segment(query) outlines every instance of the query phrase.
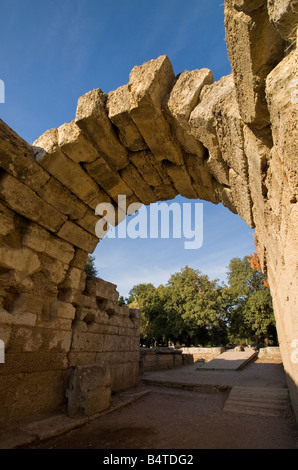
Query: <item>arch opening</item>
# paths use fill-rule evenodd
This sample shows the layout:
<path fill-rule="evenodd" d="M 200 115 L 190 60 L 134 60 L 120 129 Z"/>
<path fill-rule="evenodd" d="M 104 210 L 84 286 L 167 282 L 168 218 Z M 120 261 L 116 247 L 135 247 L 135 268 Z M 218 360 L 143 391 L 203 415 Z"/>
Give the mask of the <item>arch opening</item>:
<path fill-rule="evenodd" d="M 286 55 L 285 32 L 268 7 L 245 9 L 240 19 L 238 2 L 226 1 L 227 46 L 234 73 L 214 83 L 212 72 L 206 69 L 185 72 L 176 77 L 167 55 L 132 69 L 128 84 L 108 94 L 96 89 L 79 98 L 75 120 L 43 134 L 31 147 L 0 120 L 0 236 L 0 266 L 1 270 L 0 305 L 1 335 L 6 337 L 6 361 L 0 370 L 0 378 L 5 402 L 0 417 L 2 422 L 41 410 L 45 412 L 60 406 L 64 396 L 64 383 L 72 367 L 100 361 L 112 371 L 112 386 L 116 391 L 121 383 L 128 387 L 137 377 L 137 347 L 138 313 L 117 305 L 116 286 L 101 280 L 86 280 L 84 269 L 87 254 L 94 252 L 98 242 L 94 229 L 98 221 L 95 210 L 99 203 L 111 203 L 116 207 L 118 194 L 125 195 L 127 206 L 133 203 L 149 205 L 154 202 L 172 200 L 178 195 L 222 204 L 256 230 L 257 248 L 262 269 L 267 272 L 273 299 L 281 350 L 294 409 L 298 410 L 297 377 L 297 362 L 293 361 L 293 345 L 297 339 L 297 235 L 297 171 L 295 167 L 297 132 L 296 96 L 292 89 L 296 79 L 296 44 L 292 44 Z M 28 394 L 12 409 L 12 384 L 22 372 L 22 381 L 15 393 L 28 388 Z M 266 37 L 260 59 L 256 45 L 259 37 Z M 119 351 L 123 351 L 121 364 L 110 359 Z"/>

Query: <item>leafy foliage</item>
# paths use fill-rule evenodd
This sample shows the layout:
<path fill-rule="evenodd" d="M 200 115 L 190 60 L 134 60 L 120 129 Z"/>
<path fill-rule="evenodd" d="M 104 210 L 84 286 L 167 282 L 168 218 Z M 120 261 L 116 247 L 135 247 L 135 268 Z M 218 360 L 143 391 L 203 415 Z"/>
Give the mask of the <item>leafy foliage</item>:
<path fill-rule="evenodd" d="M 85 265 L 85 267 L 84 269 L 87 275 L 88 276 L 92 277 L 93 276 L 97 276 L 98 272 L 95 266 L 95 257 L 88 255 Z"/>
<path fill-rule="evenodd" d="M 263 342 L 276 341 L 276 335 L 275 322 L 271 297 L 267 282 L 266 276 L 259 270 L 252 267 L 256 265 L 256 258 L 247 256 L 242 259 L 237 258 L 233 258 L 230 263 L 228 269 L 228 274 L 229 288 L 231 296 L 231 303 L 229 311 L 230 335 L 231 338 L 246 338 L 254 342 Z"/>
<path fill-rule="evenodd" d="M 130 307 L 141 309 L 141 342 L 148 345 L 157 344 L 167 344 L 169 341 L 183 343 L 187 345 L 210 345 L 214 346 L 225 345 L 229 342 L 276 342 L 276 334 L 271 295 L 266 283 L 266 277 L 260 270 L 252 267 L 251 259 L 253 258 L 256 268 L 256 258 L 247 256 L 242 259 L 236 258 L 232 259 L 228 268 L 228 276 L 229 286 L 220 283 L 216 280 L 210 281 L 208 277 L 199 271 L 187 266 L 172 275 L 165 286 L 161 285 L 155 288 L 153 284 L 138 284 L 131 289 L 127 302 Z"/>
<path fill-rule="evenodd" d="M 141 326 L 141 337 L 144 342 L 151 343 L 165 344 L 169 341 L 178 341 L 187 344 L 207 344 L 211 341 L 216 344 L 221 344 L 226 337 L 225 316 L 225 310 L 221 307 L 225 304 L 224 299 L 226 289 L 215 281 L 209 281 L 208 277 L 187 266 L 179 272 L 172 275 L 166 285 L 155 288 L 152 284 L 139 284 L 130 291 L 130 305 L 141 309 L 142 313 Z"/>

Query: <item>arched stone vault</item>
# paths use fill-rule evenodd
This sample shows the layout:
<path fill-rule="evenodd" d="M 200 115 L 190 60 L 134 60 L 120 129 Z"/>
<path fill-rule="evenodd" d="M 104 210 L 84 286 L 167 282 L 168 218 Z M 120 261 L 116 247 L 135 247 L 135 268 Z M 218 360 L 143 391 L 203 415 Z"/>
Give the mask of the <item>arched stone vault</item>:
<path fill-rule="evenodd" d="M 43 134 L 31 147 L 1 120 L 0 127 L 0 336 L 6 344 L 6 364 L 0 367 L 1 421 L 40 411 L 52 410 L 62 402 L 68 369 L 79 364 L 101 363 L 110 366 L 115 391 L 120 388 L 119 381 L 128 386 L 136 382 L 138 357 L 138 313 L 116 306 L 115 286 L 103 282 L 86 281 L 84 266 L 87 254 L 93 252 L 97 244 L 95 207 L 102 202 L 112 202 L 116 206 L 118 195 L 126 195 L 128 205 L 135 201 L 145 204 L 172 199 L 178 194 L 191 199 L 198 198 L 217 204 L 222 203 L 256 229 L 257 248 L 262 268 L 268 275 L 274 306 L 280 345 L 294 408 L 298 414 L 298 369 L 293 342 L 298 336 L 297 303 L 297 88 L 297 52 L 290 25 L 298 25 L 295 10 L 262 0 L 225 0 L 226 38 L 233 73 L 215 82 L 209 69 L 186 71 L 175 77 L 170 61 L 166 55 L 133 68 L 127 84 L 108 94 L 96 89 L 79 98 L 75 120 Z M 121 379 L 117 378 L 120 351 Z"/>

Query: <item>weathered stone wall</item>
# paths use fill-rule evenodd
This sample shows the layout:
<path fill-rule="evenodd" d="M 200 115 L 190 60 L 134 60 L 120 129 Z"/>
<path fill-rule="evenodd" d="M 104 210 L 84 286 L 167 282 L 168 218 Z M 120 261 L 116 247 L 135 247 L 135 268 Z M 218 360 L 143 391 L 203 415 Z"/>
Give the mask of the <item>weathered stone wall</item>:
<path fill-rule="evenodd" d="M 223 352 L 224 352 L 225 348 L 221 347 L 208 348 L 192 347 L 182 347 L 178 349 L 170 347 L 162 347 L 148 348 L 140 347 L 140 373 L 148 371 L 171 369 L 179 366 L 192 364 L 200 360 L 208 361 L 216 357 Z"/>
<path fill-rule="evenodd" d="M 72 341 L 68 356 L 70 366 L 90 364 L 102 364 L 107 366 L 110 371 L 112 393 L 138 384 L 139 370 L 139 336 L 140 314 L 138 310 L 118 305 L 118 293 L 115 285 L 95 278 L 87 280 L 85 289 L 80 299 L 80 303 L 76 311 L 76 317 L 72 327 L 73 334 Z"/>
<path fill-rule="evenodd" d="M 20 216 L 1 204 L 1 230 L 9 233 L 1 238 L 1 286 L 0 335 L 5 343 L 5 363 L 0 366 L 0 422 L 5 422 L 27 415 L 52 411 L 65 404 L 65 394 L 72 366 L 92 364 L 103 364 L 107 366 L 111 379 L 111 390 L 115 391 L 133 386 L 138 382 L 139 311 L 118 306 L 118 294 L 114 285 L 96 278 L 87 279 L 83 269 L 86 257 L 80 254 L 81 260 L 76 256 L 74 247 L 48 231 Z"/>
<path fill-rule="evenodd" d="M 147 371 L 162 370 L 170 369 L 184 365 L 182 352 L 183 351 L 169 347 L 146 348 L 140 347 L 140 372 L 141 374 Z"/>
<path fill-rule="evenodd" d="M 197 362 L 197 361 L 202 359 L 206 361 L 208 361 L 216 357 L 225 351 L 225 347 L 211 347 L 207 348 L 199 347 L 185 347 L 181 348 L 183 354 L 186 355 L 191 355 L 193 358 L 193 362 Z"/>
<path fill-rule="evenodd" d="M 298 4 L 297 0 L 273 1 L 227 0 L 225 6 L 227 41 L 229 56 L 233 69 L 240 115 L 244 123 L 244 147 L 248 163 L 248 175 L 250 191 L 253 202 L 252 212 L 256 227 L 257 249 L 263 270 L 267 273 L 274 306 L 279 342 L 293 407 L 298 419 L 298 361 L 292 359 L 298 334 L 297 282 L 298 236 L 297 192 L 298 184 L 297 162 L 298 122 L 297 44 Z"/>
<path fill-rule="evenodd" d="M 297 1 L 225 0 L 226 40 L 233 73 L 214 83 L 211 71 L 206 69 L 185 72 L 175 77 L 169 58 L 163 56 L 132 69 L 128 84 L 106 95 L 98 88 L 79 98 L 75 120 L 46 132 L 31 147 L 0 120 L 0 337 L 6 345 L 6 363 L 0 366 L 1 421 L 24 415 L 51 410 L 60 405 L 64 394 L 70 366 L 98 361 L 110 365 L 113 389 L 132 384 L 126 377 L 136 377 L 137 314 L 116 308 L 115 300 L 97 294 L 100 287 L 96 282 L 86 282 L 83 270 L 87 254 L 93 252 L 98 242 L 94 228 L 100 217 L 94 213 L 99 202 L 112 202 L 116 206 L 118 194 L 127 196 L 127 206 L 133 202 L 145 204 L 174 198 L 177 194 L 223 204 L 256 229 L 259 256 L 263 270 L 267 273 L 273 298 L 281 351 L 294 407 L 298 415 L 298 364 L 293 359 L 293 343 L 298 338 L 297 305 L 297 53 L 294 30 L 297 26 Z M 118 210 L 118 223 L 126 215 Z"/>

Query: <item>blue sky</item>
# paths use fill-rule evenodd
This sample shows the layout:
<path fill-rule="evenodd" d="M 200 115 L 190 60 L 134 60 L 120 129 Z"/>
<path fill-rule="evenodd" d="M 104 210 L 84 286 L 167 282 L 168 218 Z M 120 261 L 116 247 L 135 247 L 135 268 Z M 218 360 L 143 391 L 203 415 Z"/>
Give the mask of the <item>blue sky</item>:
<path fill-rule="evenodd" d="M 5 103 L 0 105 L 0 117 L 26 140 L 31 143 L 45 131 L 74 119 L 77 101 L 81 95 L 97 87 L 107 93 L 128 82 L 131 68 L 164 54 L 169 56 L 176 74 L 188 70 L 206 67 L 211 69 L 216 80 L 230 73 L 231 69 L 227 56 L 225 40 L 223 0 L 25 0 L 1 0 L 0 35 L 0 77 L 5 83 Z M 239 217 L 232 214 L 221 205 L 217 206 L 204 202 L 204 240 L 202 248 L 195 250 L 184 250 L 182 240 L 129 240 L 105 239 L 98 246 L 94 254 L 100 277 L 117 284 L 121 295 L 126 295 L 134 284 L 140 282 L 165 283 L 171 274 L 187 264 L 215 278 L 225 280 L 226 267 L 233 256 L 241 257 L 254 251 L 252 231 Z"/>

